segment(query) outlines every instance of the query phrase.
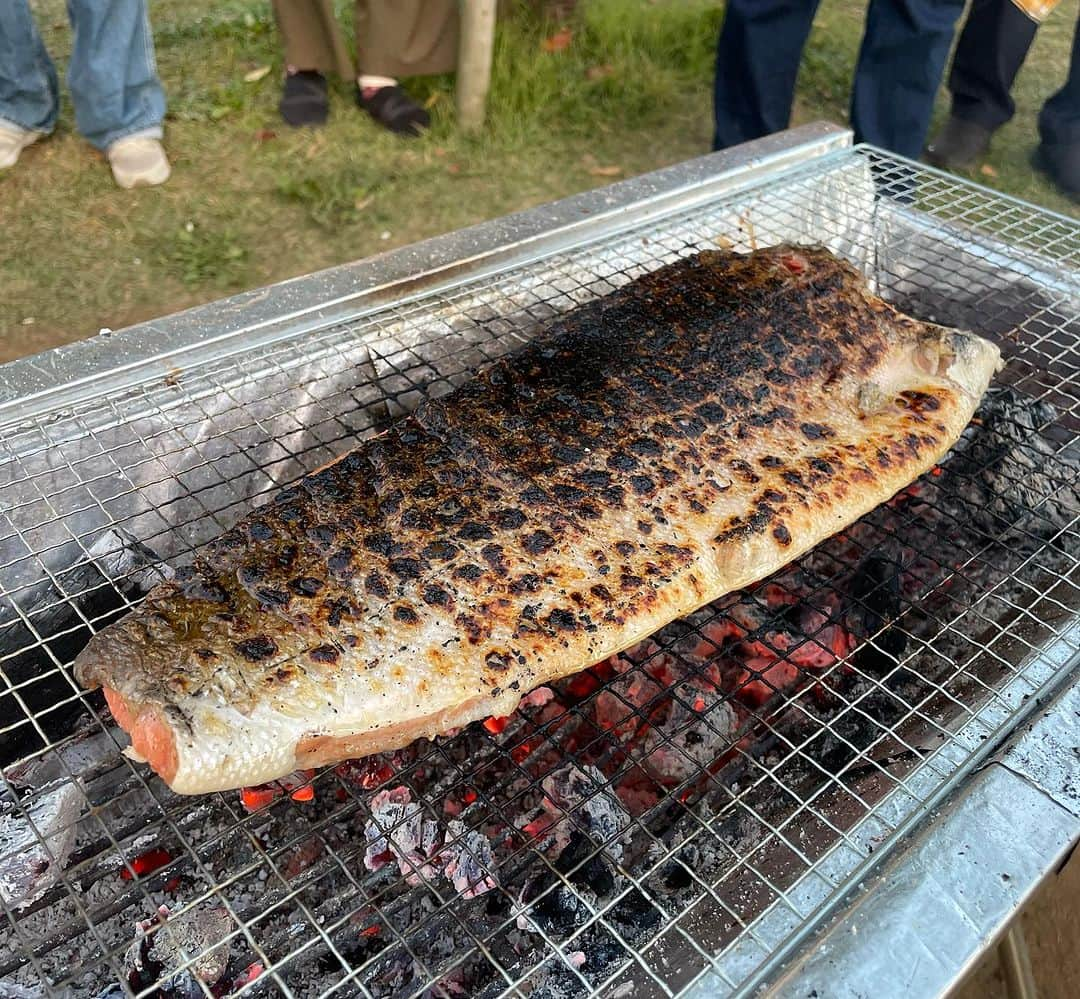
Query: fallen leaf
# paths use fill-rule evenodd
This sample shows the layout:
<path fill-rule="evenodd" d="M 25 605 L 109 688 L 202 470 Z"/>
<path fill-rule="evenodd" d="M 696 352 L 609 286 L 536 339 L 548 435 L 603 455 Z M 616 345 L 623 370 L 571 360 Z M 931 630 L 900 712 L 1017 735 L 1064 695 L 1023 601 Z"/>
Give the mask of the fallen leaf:
<path fill-rule="evenodd" d="M 461 169 L 460 165 L 456 163 L 449 163 L 446 168 L 447 172 L 455 175 L 460 173 Z"/>
<path fill-rule="evenodd" d="M 601 80 L 609 77 L 614 74 L 614 67 L 609 64 L 601 64 L 587 68 L 585 75 L 588 80 L 593 81 Z"/>
<path fill-rule="evenodd" d="M 271 68 L 268 64 L 253 69 L 244 75 L 244 82 L 251 83 L 257 82 L 269 74 Z"/>
<path fill-rule="evenodd" d="M 276 138 L 277 134 L 274 130 L 268 129 L 261 129 L 255 132 L 255 138 L 257 142 L 264 142 L 272 140 Z"/>
<path fill-rule="evenodd" d="M 604 177 L 612 177 L 620 175 L 623 171 L 623 168 L 617 165 L 597 165 L 588 169 L 588 173 L 593 176 Z"/>
<path fill-rule="evenodd" d="M 980 168 L 980 173 L 989 177 L 998 177 L 998 172 L 994 167 L 989 164 L 983 163 Z"/>
<path fill-rule="evenodd" d="M 564 27 L 554 34 L 542 41 L 541 46 L 542 50 L 549 53 L 555 53 L 563 51 L 570 45 L 573 37 L 573 31 L 568 27 Z"/>

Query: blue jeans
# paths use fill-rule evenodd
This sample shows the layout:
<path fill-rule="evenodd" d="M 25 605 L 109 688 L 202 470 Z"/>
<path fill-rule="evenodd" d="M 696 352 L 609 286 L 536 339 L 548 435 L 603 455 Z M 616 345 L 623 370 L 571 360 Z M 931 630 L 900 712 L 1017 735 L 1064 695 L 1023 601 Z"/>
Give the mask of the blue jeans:
<path fill-rule="evenodd" d="M 937 90 L 952 41 L 955 23 L 963 8 L 963 0 L 870 0 L 863 40 L 852 86 L 851 119 L 857 141 L 866 141 L 917 160 L 921 154 Z M 714 148 L 718 149 L 787 128 L 800 61 L 819 0 L 729 0 L 717 52 L 714 104 L 715 126 Z"/>
<path fill-rule="evenodd" d="M 160 136 L 166 101 L 157 74 L 146 0 L 68 0 L 68 13 L 74 36 L 68 75 L 78 129 L 92 145 L 103 150 L 117 140 L 137 133 Z M 0 0 L 0 119 L 21 128 L 48 133 L 55 128 L 59 103 L 58 76 L 32 17 L 27 0 Z"/>

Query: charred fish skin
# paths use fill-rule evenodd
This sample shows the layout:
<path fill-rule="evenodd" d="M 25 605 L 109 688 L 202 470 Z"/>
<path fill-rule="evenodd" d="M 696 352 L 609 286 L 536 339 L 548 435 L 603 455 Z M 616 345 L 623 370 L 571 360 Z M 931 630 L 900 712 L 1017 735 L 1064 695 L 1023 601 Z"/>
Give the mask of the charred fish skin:
<path fill-rule="evenodd" d="M 781 246 L 746 255 L 709 251 L 667 265 L 556 319 L 531 343 L 284 492 L 240 521 L 123 620 L 97 635 L 75 663 L 80 683 L 101 687 L 135 747 L 176 791 L 194 793 L 268 781 L 298 768 L 392 748 L 487 715 L 509 713 L 527 690 L 604 658 L 712 599 L 767 575 L 902 488 L 941 457 L 966 425 L 1000 358 L 996 348 L 974 335 L 918 323 L 870 294 L 858 272 L 823 249 Z"/>

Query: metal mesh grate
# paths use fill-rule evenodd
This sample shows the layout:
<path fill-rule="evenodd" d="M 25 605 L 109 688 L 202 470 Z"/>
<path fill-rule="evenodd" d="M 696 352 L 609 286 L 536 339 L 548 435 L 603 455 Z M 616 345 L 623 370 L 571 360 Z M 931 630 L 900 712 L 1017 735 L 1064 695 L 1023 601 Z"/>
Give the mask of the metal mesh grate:
<path fill-rule="evenodd" d="M 0 983 L 75 995 L 167 994 L 638 996 L 679 994 L 709 969 L 734 992 L 833 906 L 879 853 L 1060 675 L 1080 647 L 1077 504 L 1080 422 L 1080 225 L 864 148 L 796 168 L 769 183 L 447 292 L 429 294 L 369 316 L 98 398 L 0 433 L 0 751 L 8 767 L 0 800 Z M 89 635 L 135 603 L 165 564 L 176 568 L 255 503 L 528 338 L 544 320 L 698 248 L 764 245 L 786 238 L 824 243 L 856 262 L 889 298 L 920 317 L 976 330 L 999 340 L 1010 362 L 992 399 L 944 467 L 762 586 L 716 603 L 620 657 L 556 687 L 552 701 L 524 706 L 509 720 L 301 779 L 299 786 L 248 813 L 236 793 L 181 799 L 116 751 L 116 732 L 99 700 L 81 695 L 65 669 Z M 426 822 L 491 880 L 476 896 L 399 843 Z M 133 973 L 135 923 L 156 920 L 149 958 Z M 30 889 L 12 879 L 18 857 L 36 857 Z M 420 808 L 386 809 L 387 795 Z"/>

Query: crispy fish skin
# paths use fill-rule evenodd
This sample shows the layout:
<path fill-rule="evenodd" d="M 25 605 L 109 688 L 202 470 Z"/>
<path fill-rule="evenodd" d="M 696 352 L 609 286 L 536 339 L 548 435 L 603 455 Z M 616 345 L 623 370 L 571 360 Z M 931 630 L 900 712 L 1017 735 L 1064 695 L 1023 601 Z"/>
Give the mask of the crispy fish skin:
<path fill-rule="evenodd" d="M 916 322 L 871 294 L 858 272 L 823 249 L 780 246 L 745 255 L 707 251 L 656 270 L 551 322 L 536 340 L 283 492 L 209 545 L 174 581 L 157 586 L 140 607 L 93 638 L 74 666 L 85 687 L 103 686 L 114 715 L 140 753 L 177 793 L 202 793 L 272 780 L 294 770 L 394 748 L 489 715 L 508 715 L 527 691 L 632 645 L 673 619 L 774 571 L 897 492 L 938 461 L 965 427 L 1001 359 L 997 348 L 978 336 Z"/>

